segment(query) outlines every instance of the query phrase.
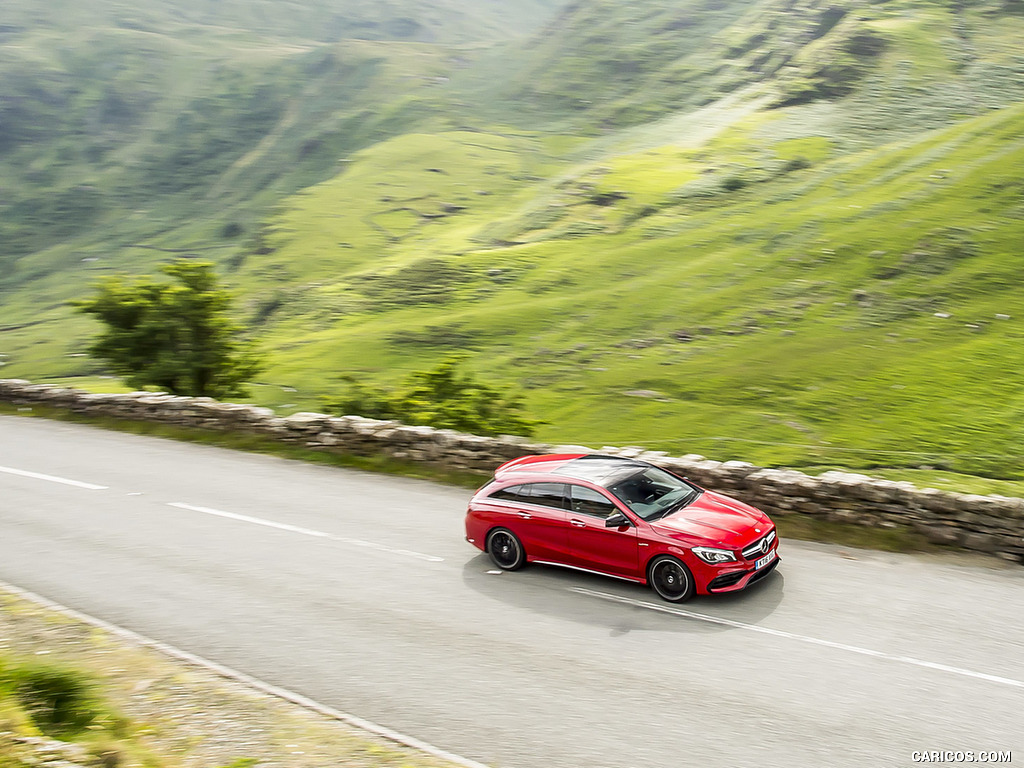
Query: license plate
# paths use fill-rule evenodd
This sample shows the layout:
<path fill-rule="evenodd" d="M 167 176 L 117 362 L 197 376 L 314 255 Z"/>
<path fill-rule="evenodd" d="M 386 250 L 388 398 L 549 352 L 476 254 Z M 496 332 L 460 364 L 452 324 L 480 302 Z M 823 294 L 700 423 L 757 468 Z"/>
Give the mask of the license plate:
<path fill-rule="evenodd" d="M 763 567 L 771 562 L 776 558 L 777 554 L 777 550 L 772 550 L 771 552 L 756 561 L 754 566 L 755 570 L 757 570 Z"/>

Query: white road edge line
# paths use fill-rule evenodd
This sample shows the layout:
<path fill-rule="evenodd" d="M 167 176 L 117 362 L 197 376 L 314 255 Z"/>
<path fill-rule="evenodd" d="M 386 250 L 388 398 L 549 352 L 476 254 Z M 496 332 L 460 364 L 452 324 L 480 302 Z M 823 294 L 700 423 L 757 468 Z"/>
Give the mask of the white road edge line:
<path fill-rule="evenodd" d="M 191 665 L 203 668 L 225 678 L 230 679 L 267 694 L 287 701 L 401 745 L 417 750 L 466 768 L 491 768 L 485 764 L 449 752 L 416 738 L 322 704 L 290 690 L 275 686 L 215 662 L 81 612 L 0 580 L 0 589 L 45 608 L 98 628 L 134 643 L 151 648 Z"/>
<path fill-rule="evenodd" d="M 1024 681 L 974 671 L 966 669 L 873 650 L 784 631 L 698 613 L 666 605 L 660 605 L 630 598 L 579 587 L 569 587 L 570 591 L 597 598 L 707 622 L 755 632 L 878 658 L 950 673 L 1013 687 L 1024 688 Z"/>
<path fill-rule="evenodd" d="M 411 557 L 430 562 L 443 562 L 444 558 L 404 549 L 393 548 L 373 542 L 345 537 L 329 533 L 241 514 L 192 505 L 180 502 L 169 502 L 168 506 L 190 511 L 211 515 L 314 537 L 327 539 L 355 546 L 372 549 L 383 552 Z"/>
<path fill-rule="evenodd" d="M 92 484 L 45 474 L 7 467 L 0 466 L 0 472 L 71 486 L 91 490 L 104 490 L 108 488 L 107 486 Z"/>

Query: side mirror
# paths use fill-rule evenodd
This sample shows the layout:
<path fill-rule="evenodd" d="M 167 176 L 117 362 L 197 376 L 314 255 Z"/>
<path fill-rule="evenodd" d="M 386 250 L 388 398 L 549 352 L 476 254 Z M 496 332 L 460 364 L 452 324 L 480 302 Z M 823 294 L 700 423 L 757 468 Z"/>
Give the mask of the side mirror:
<path fill-rule="evenodd" d="M 605 524 L 605 528 L 618 528 L 624 526 L 632 525 L 631 524 L 627 517 L 621 512 L 615 512 L 606 519 Z"/>

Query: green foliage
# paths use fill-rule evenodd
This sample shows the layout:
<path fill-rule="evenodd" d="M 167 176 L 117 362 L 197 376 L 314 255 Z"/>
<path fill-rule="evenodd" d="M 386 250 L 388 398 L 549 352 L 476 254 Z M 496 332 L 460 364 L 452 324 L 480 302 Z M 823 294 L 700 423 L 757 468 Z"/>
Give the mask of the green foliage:
<path fill-rule="evenodd" d="M 100 697 L 95 682 L 86 674 L 75 668 L 56 664 L 33 661 L 16 663 L 0 659 L 0 699 L 13 699 L 30 718 L 34 725 L 48 735 L 61 738 L 74 738 L 89 730 L 112 729 L 119 732 L 124 726 L 124 720 L 113 713 Z"/>
<path fill-rule="evenodd" d="M 524 415 L 522 398 L 504 393 L 458 371 L 458 365 L 465 358 L 460 355 L 450 355 L 433 369 L 415 372 L 397 389 L 372 389 L 347 376 L 349 391 L 341 397 L 327 400 L 327 407 L 333 412 L 344 415 L 357 415 L 380 419 L 393 419 L 414 425 L 426 425 L 480 435 L 531 435 L 538 422 Z"/>
<path fill-rule="evenodd" d="M 121 277 L 111 277 L 100 283 L 95 297 L 76 303 L 80 311 L 96 317 L 108 327 L 90 348 L 91 355 L 108 361 L 114 371 L 134 387 L 156 386 L 175 395 L 223 397 L 242 394 L 242 385 L 260 370 L 261 363 L 252 345 L 238 340 L 239 327 L 229 319 L 231 295 L 219 285 L 211 264 L 182 259 L 163 266 L 161 270 L 177 283 L 157 282 L 145 277 L 132 283 Z"/>

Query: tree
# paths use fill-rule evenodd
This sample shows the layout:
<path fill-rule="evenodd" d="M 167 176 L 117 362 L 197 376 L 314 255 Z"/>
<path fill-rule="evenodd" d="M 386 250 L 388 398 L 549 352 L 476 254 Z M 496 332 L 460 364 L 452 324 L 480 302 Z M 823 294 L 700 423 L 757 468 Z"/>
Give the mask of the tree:
<path fill-rule="evenodd" d="M 523 414 L 521 397 L 506 394 L 475 380 L 469 374 L 460 374 L 457 369 L 464 356 L 456 354 L 446 357 L 435 369 L 412 373 L 398 389 L 370 389 L 348 376 L 349 390 L 344 397 L 327 400 L 327 408 L 334 413 L 358 415 L 381 419 L 396 419 L 408 424 L 447 428 L 478 435 L 514 434 L 529 436 L 539 422 Z"/>
<path fill-rule="evenodd" d="M 95 297 L 75 303 L 79 311 L 95 316 L 108 327 L 89 348 L 90 355 L 103 359 L 131 386 L 141 388 L 150 384 L 176 395 L 223 397 L 245 394 L 241 383 L 251 379 L 262 367 L 260 358 L 252 344 L 239 339 L 240 327 L 230 320 L 231 294 L 220 286 L 212 264 L 182 259 L 162 266 L 161 270 L 175 282 L 160 282 L 147 277 L 131 282 L 124 276 L 107 278 L 98 284 Z"/>

